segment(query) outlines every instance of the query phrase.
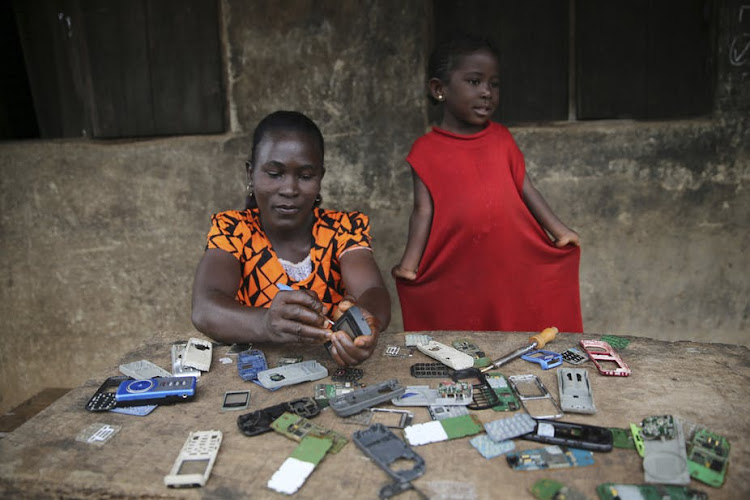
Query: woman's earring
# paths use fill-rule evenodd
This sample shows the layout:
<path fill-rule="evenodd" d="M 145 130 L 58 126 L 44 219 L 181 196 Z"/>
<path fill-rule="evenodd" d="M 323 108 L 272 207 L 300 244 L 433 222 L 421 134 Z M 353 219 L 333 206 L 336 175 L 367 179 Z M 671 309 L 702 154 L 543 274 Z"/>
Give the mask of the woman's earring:
<path fill-rule="evenodd" d="M 441 101 L 444 99 L 444 96 L 441 94 L 438 94 L 437 98 L 440 102 Z"/>
<path fill-rule="evenodd" d="M 254 190 L 253 192 L 254 187 L 252 183 L 250 182 L 247 183 L 246 188 L 247 196 L 249 197 L 253 197 L 254 195 Z"/>
<path fill-rule="evenodd" d="M 322 203 L 323 200 L 321 195 L 319 194 L 318 194 L 315 199 L 314 203 L 314 207 L 319 207 Z"/>

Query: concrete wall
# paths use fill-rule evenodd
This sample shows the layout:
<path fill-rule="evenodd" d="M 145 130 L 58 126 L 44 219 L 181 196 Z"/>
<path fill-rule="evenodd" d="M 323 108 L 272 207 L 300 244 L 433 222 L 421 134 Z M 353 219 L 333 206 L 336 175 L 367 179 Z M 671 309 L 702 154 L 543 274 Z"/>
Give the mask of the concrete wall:
<path fill-rule="evenodd" d="M 0 143 L 0 339 L 0 410 L 5 411 L 45 387 L 76 385 L 103 369 L 156 330 L 192 331 L 189 316 L 193 272 L 202 252 L 211 212 L 241 207 L 244 193 L 243 162 L 249 152 L 249 135 L 259 119 L 274 109 L 300 109 L 318 122 L 327 138 L 327 174 L 323 187 L 324 206 L 361 209 L 371 216 L 377 258 L 385 275 L 401 255 L 411 204 L 411 179 L 403 159 L 412 141 L 427 129 L 427 104 L 423 97 L 423 70 L 429 43 L 429 2 L 364 1 L 358 2 L 316 1 L 254 2 L 222 0 L 230 133 L 218 136 L 198 136 L 127 141 L 60 140 Z M 592 332 L 748 344 L 748 261 L 750 202 L 744 190 L 750 177 L 748 66 L 729 64 L 731 41 L 739 33 L 731 3 L 722 10 L 717 48 L 718 76 L 714 115 L 705 119 L 664 123 L 610 122 L 558 124 L 512 129 L 526 157 L 529 174 L 559 215 L 582 234 L 581 289 L 585 330 Z M 394 320 L 389 329 L 396 332 L 402 325 L 394 290 Z M 167 366 L 169 355 L 154 362 Z"/>

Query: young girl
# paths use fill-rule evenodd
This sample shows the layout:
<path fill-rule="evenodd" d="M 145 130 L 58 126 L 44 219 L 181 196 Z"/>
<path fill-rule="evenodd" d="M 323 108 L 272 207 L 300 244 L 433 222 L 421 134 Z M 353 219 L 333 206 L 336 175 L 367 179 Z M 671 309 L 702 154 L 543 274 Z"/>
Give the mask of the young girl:
<path fill-rule="evenodd" d="M 443 106 L 442 124 L 415 142 L 407 158 L 412 169 L 414 188 L 414 207 L 410 220 L 408 241 L 401 262 L 392 269 L 401 304 L 405 330 L 476 330 L 539 331 L 548 326 L 556 326 L 560 331 L 582 332 L 578 277 L 580 252 L 578 234 L 559 220 L 525 174 L 524 158 L 507 128 L 490 120 L 499 103 L 499 59 L 497 51 L 484 39 L 466 37 L 440 45 L 431 56 L 429 64 L 429 90 L 431 99 Z"/>

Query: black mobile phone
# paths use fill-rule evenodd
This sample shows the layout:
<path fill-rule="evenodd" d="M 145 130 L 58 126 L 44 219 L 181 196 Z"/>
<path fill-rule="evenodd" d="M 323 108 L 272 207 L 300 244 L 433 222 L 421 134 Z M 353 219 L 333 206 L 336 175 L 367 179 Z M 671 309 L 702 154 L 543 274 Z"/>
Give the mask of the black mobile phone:
<path fill-rule="evenodd" d="M 609 428 L 560 421 L 539 419 L 534 430 L 530 433 L 520 436 L 523 439 L 545 443 L 568 446 L 581 449 L 602 452 L 612 451 L 613 443 L 613 435 Z"/>
<path fill-rule="evenodd" d="M 352 340 L 359 336 L 365 335 L 366 336 L 372 335 L 372 332 L 362 313 L 361 309 L 356 306 L 353 306 L 348 309 L 343 314 L 334 324 L 332 328 L 333 331 L 343 331 L 349 335 Z"/>

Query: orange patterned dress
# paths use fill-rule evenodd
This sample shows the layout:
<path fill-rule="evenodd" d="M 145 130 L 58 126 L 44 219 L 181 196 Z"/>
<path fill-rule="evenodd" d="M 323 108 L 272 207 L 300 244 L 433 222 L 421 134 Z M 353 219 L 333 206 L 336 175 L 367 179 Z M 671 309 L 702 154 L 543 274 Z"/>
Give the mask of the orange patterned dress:
<path fill-rule="evenodd" d="M 286 284 L 296 289 L 309 289 L 315 292 L 325 307 L 332 313 L 345 294 L 341 273 L 339 258 L 347 250 L 358 247 L 371 248 L 368 217 L 360 212 L 343 212 L 317 208 L 313 210 L 314 220 L 312 234 L 314 243 L 310 252 L 312 271 L 308 277 L 300 281 L 294 281 L 288 276 L 260 225 L 259 210 L 255 208 L 241 211 L 225 211 L 212 216 L 212 225 L 207 238 L 207 249 L 214 248 L 222 249 L 237 258 L 241 265 L 242 275 L 236 298 L 238 302 L 254 307 L 269 307 L 278 290 L 277 283 Z"/>

